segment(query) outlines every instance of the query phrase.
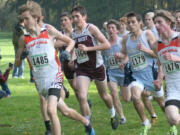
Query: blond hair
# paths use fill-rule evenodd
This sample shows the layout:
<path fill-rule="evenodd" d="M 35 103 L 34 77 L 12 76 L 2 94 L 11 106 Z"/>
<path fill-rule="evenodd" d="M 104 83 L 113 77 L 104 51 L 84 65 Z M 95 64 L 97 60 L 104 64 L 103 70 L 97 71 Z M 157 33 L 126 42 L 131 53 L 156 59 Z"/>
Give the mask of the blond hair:
<path fill-rule="evenodd" d="M 33 1 L 27 1 L 25 5 L 24 3 L 20 8 L 19 6 L 19 14 L 21 15 L 23 12 L 28 11 L 29 11 L 32 16 L 33 17 L 37 17 L 38 19 L 38 23 L 40 21 L 40 17 L 42 16 L 41 8 L 39 4 Z"/>
<path fill-rule="evenodd" d="M 148 12 L 148 14 L 147 12 L 145 16 L 151 16 L 149 17 L 153 18 L 155 14 L 153 13 L 155 12 Z"/>

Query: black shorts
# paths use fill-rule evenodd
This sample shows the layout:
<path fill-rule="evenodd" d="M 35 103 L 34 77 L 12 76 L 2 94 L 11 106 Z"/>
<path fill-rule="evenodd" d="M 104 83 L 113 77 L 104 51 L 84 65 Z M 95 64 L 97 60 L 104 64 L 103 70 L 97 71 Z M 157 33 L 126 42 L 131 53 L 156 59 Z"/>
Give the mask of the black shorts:
<path fill-rule="evenodd" d="M 126 65 L 124 69 L 124 77 L 125 75 L 124 80 L 124 86 L 127 86 L 132 82 L 134 81 L 137 80 L 132 77 L 132 71 L 129 63 L 127 64 Z"/>
<path fill-rule="evenodd" d="M 50 88 L 48 91 L 48 96 L 51 96 L 52 95 L 57 97 L 58 99 L 57 98 L 58 102 L 60 98 L 60 90 L 62 89 L 54 88 Z"/>
<path fill-rule="evenodd" d="M 63 86 L 63 84 L 60 80 L 59 82 L 54 82 L 52 83 L 50 88 L 48 90 L 48 96 L 53 95 L 57 97 L 59 102 L 60 97 L 60 92 Z"/>
<path fill-rule="evenodd" d="M 168 105 L 173 105 L 179 108 L 180 110 L 180 100 L 169 100 L 165 102 L 165 107 L 170 106 Z"/>

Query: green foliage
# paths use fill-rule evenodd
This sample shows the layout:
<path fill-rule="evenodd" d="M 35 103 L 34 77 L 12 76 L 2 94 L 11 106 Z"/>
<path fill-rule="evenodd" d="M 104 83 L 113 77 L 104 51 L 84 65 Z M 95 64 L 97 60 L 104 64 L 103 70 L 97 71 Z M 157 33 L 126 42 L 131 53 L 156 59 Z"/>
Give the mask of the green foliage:
<path fill-rule="evenodd" d="M 122 16 L 126 13 L 130 11 L 135 11 L 143 15 L 148 11 L 152 11 L 155 9 L 159 9 L 163 8 L 164 9 L 175 10 L 179 8 L 180 6 L 180 1 L 178 0 L 90 0 L 92 1 L 86 0 L 50 0 L 52 1 L 46 0 L 34 0 L 37 2 L 45 9 L 46 13 L 46 19 L 47 23 L 54 24 L 57 28 L 59 25 L 59 17 L 62 12 L 67 11 L 71 11 L 74 5 L 80 4 L 84 5 L 87 9 L 88 13 L 88 21 L 95 24 L 100 27 L 102 27 L 102 23 L 107 20 L 112 18 L 117 19 Z M 16 20 L 17 15 L 18 7 L 25 3 L 28 0 L 0 0 L 0 30 L 3 31 L 11 31 L 14 24 Z"/>
<path fill-rule="evenodd" d="M 26 61 L 25 72 L 25 79 L 12 79 L 12 74 L 9 75 L 8 85 L 12 92 L 12 98 L 5 98 L 0 100 L 0 135 L 44 135 L 45 130 L 42 117 L 40 112 L 39 97 L 35 88 L 34 84 L 29 82 L 29 68 Z M 98 94 L 95 86 L 93 82 L 89 91 L 90 97 L 92 101 L 92 105 L 93 105 L 91 110 L 92 114 L 92 124 L 96 131 L 98 135 L 139 135 L 141 130 L 141 125 L 140 120 L 135 110 L 131 101 L 127 103 L 122 102 L 124 113 L 127 119 L 127 124 L 118 126 L 120 127 L 116 130 L 112 130 L 110 125 L 109 110 L 105 106 L 105 105 L 98 95 Z M 0 66 L 3 72 L 8 67 L 8 63 L 14 61 L 14 52 L 12 43 L 11 38 L 12 33 L 0 33 L 0 42 L 2 53 L 3 58 L 0 62 Z M 79 122 L 75 121 L 63 116 L 59 112 L 59 117 L 61 122 L 62 130 L 62 135 L 85 135 L 84 128 Z M 152 101 L 153 105 L 158 116 L 158 124 L 151 128 L 148 135 L 166 135 L 169 128 L 165 115 L 155 101 Z M 65 85 L 70 91 L 70 98 L 65 100 L 69 107 L 75 108 L 80 113 L 79 105 L 75 96 L 66 79 L 65 80 Z M 180 128 L 178 125 L 178 129 L 180 132 Z"/>

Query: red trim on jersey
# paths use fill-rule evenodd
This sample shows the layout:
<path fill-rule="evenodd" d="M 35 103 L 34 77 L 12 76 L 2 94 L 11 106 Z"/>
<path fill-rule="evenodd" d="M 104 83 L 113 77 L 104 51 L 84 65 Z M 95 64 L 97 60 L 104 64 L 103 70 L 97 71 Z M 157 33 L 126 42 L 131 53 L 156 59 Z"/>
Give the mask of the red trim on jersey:
<path fill-rule="evenodd" d="M 48 38 L 48 34 L 47 30 L 43 30 L 43 32 L 42 30 L 40 34 L 37 38 L 36 36 L 35 38 L 29 35 L 25 35 L 24 38 L 25 43 L 26 45 L 30 42 L 37 39 L 43 38 L 48 39 L 49 37 Z"/>
<path fill-rule="evenodd" d="M 57 55 L 57 51 L 55 51 L 55 59 L 59 67 L 61 67 L 61 64 L 59 59 Z"/>
<path fill-rule="evenodd" d="M 158 52 L 163 49 L 167 47 L 180 47 L 178 37 L 175 38 L 171 41 L 169 45 L 165 45 L 164 43 L 160 42 L 158 42 Z"/>
<path fill-rule="evenodd" d="M 59 74 L 62 78 L 62 83 L 64 80 L 64 76 L 61 68 L 61 64 L 59 59 L 57 55 L 58 52 L 55 50 L 55 59 L 59 67 L 60 67 L 58 72 L 57 75 L 58 76 Z"/>

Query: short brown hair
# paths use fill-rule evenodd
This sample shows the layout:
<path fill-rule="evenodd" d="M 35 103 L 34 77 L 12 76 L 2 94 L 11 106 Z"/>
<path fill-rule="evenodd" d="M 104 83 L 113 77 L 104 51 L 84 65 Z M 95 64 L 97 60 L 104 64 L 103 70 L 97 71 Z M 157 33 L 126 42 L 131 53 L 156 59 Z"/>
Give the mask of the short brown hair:
<path fill-rule="evenodd" d="M 108 25 L 113 24 L 114 24 L 119 31 L 120 27 L 119 22 L 113 19 L 110 19 L 107 24 L 107 26 L 108 28 Z"/>
<path fill-rule="evenodd" d="M 71 13 L 75 11 L 76 12 L 78 12 L 83 16 L 87 15 L 87 12 L 84 6 L 78 5 L 79 6 L 75 6 L 72 10 Z"/>
<path fill-rule="evenodd" d="M 179 13 L 180 11 L 180 10 L 176 10 L 175 13 Z"/>
<path fill-rule="evenodd" d="M 174 28 L 175 22 L 175 18 L 169 11 L 165 10 L 164 10 L 160 9 L 162 10 L 157 10 L 155 11 L 155 15 L 153 19 L 153 21 L 156 17 L 160 17 L 159 16 L 164 18 L 166 21 L 170 21 L 171 23 L 171 28 Z"/>
<path fill-rule="evenodd" d="M 142 19 L 141 15 L 134 12 L 130 12 L 126 14 L 126 16 L 127 18 L 136 17 L 137 21 L 140 22 L 142 21 Z"/>
<path fill-rule="evenodd" d="M 141 22 L 141 26 L 140 26 L 142 30 L 144 26 L 142 19 L 142 16 L 140 14 L 133 12 L 128 12 L 130 13 L 126 14 L 127 19 L 132 17 L 136 17 L 137 21 L 140 22 Z"/>
<path fill-rule="evenodd" d="M 68 12 L 63 12 L 60 16 L 60 18 L 64 17 L 68 17 L 71 21 L 72 17 L 71 14 Z"/>
<path fill-rule="evenodd" d="M 23 12 L 28 11 L 29 11 L 32 16 L 33 17 L 37 17 L 38 19 L 38 23 L 40 19 L 40 18 L 42 15 L 42 10 L 39 4 L 33 1 L 27 1 L 25 5 L 24 3 L 19 9 L 19 14 L 21 15 Z"/>

